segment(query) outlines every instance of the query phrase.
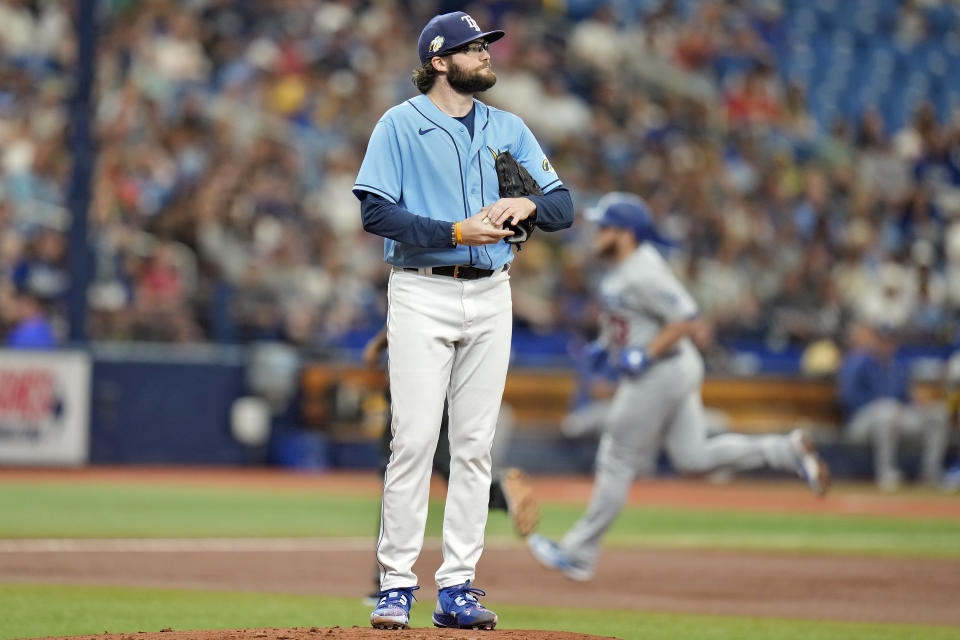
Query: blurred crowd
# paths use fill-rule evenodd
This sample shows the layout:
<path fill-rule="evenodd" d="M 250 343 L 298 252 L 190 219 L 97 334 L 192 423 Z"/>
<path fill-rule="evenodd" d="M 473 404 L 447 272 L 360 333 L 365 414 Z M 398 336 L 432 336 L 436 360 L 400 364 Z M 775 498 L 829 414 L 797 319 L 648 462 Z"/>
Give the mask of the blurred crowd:
<path fill-rule="evenodd" d="M 628 190 L 646 198 L 662 231 L 680 244 L 669 257 L 723 340 L 755 340 L 774 346 L 840 338 L 851 318 L 896 328 L 909 343 L 943 344 L 953 335 L 960 306 L 960 113 L 942 112 L 920 99 L 905 123 L 886 122 L 877 108 L 823 122 L 816 118 L 802 82 L 778 69 L 772 53 L 793 3 L 774 0 L 710 1 L 522 0 L 475 3 L 395 0 L 101 0 L 94 110 L 97 159 L 89 218 L 93 271 L 89 293 L 91 339 L 219 342 L 283 339 L 309 350 L 326 350 L 352 332 L 376 329 L 383 320 L 386 276 L 381 241 L 360 229 L 359 205 L 350 191 L 369 133 L 383 111 L 417 92 L 410 80 L 419 30 L 434 13 L 464 8 L 484 26 L 508 33 L 491 50 L 498 83 L 482 99 L 523 116 L 540 140 L 582 212 L 608 190 Z M 39 0 L 0 0 L 0 327 L 10 329 L 22 308 L 45 312 L 62 338 L 65 318 L 67 201 L 71 164 L 67 136 L 75 45 L 69 3 Z M 518 257 L 514 278 L 517 323 L 536 332 L 566 331 L 587 336 L 594 330 L 596 309 L 589 296 L 598 268 L 589 255 L 589 225 L 578 221 L 569 233 L 537 234 Z M 922 8 L 938 2 L 904 1 L 890 37 L 924 39 Z M 24 296 L 40 304 L 15 305 Z"/>

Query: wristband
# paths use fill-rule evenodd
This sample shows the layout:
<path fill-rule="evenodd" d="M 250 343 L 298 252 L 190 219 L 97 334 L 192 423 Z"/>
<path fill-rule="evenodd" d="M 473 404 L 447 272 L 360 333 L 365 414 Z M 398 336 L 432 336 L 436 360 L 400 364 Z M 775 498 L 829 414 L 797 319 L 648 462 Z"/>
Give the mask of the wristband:
<path fill-rule="evenodd" d="M 652 358 L 642 349 L 635 347 L 631 347 L 621 351 L 620 364 L 620 370 L 629 375 L 637 375 L 644 371 L 651 363 Z"/>
<path fill-rule="evenodd" d="M 453 247 L 457 247 L 457 235 L 456 231 L 457 223 L 452 223 L 450 231 L 450 240 Z"/>
<path fill-rule="evenodd" d="M 455 229 L 455 234 L 456 244 L 458 245 L 463 243 L 461 232 L 461 223 L 459 222 L 454 225 Z"/>

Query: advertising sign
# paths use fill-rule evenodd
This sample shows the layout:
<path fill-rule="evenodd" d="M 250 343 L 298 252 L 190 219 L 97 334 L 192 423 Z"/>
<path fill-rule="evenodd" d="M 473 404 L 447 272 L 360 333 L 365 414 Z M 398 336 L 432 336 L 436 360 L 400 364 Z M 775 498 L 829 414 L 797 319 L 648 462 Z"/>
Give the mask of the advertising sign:
<path fill-rule="evenodd" d="M 84 465 L 88 460 L 89 438 L 90 358 L 86 353 L 71 351 L 33 352 L 0 349 L 0 465 Z"/>

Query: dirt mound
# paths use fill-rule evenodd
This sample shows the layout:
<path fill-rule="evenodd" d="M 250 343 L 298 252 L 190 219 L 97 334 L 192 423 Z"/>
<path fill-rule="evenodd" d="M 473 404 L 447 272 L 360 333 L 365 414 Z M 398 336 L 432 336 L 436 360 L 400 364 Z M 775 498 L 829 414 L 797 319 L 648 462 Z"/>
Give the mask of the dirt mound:
<path fill-rule="evenodd" d="M 450 629 L 416 628 L 399 631 L 387 631 L 355 626 L 350 628 L 335 627 L 331 628 L 251 629 L 229 630 L 183 631 L 166 630 L 152 633 L 105 634 L 92 636 L 73 636 L 68 640 L 367 640 L 371 639 L 382 640 L 612 640 L 606 637 L 556 631 L 516 630 L 479 631 Z M 67 640 L 63 638 L 47 638 L 46 640 Z"/>

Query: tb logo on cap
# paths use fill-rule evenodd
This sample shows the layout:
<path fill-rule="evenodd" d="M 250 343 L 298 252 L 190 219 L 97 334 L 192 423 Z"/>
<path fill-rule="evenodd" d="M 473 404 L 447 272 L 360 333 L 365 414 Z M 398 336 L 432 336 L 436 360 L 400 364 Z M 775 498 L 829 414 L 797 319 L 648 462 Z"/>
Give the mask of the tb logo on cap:
<path fill-rule="evenodd" d="M 472 17 L 468 15 L 463 15 L 465 16 L 461 16 L 461 20 L 467 22 L 468 26 L 478 32 L 482 31 L 477 23 Z"/>

